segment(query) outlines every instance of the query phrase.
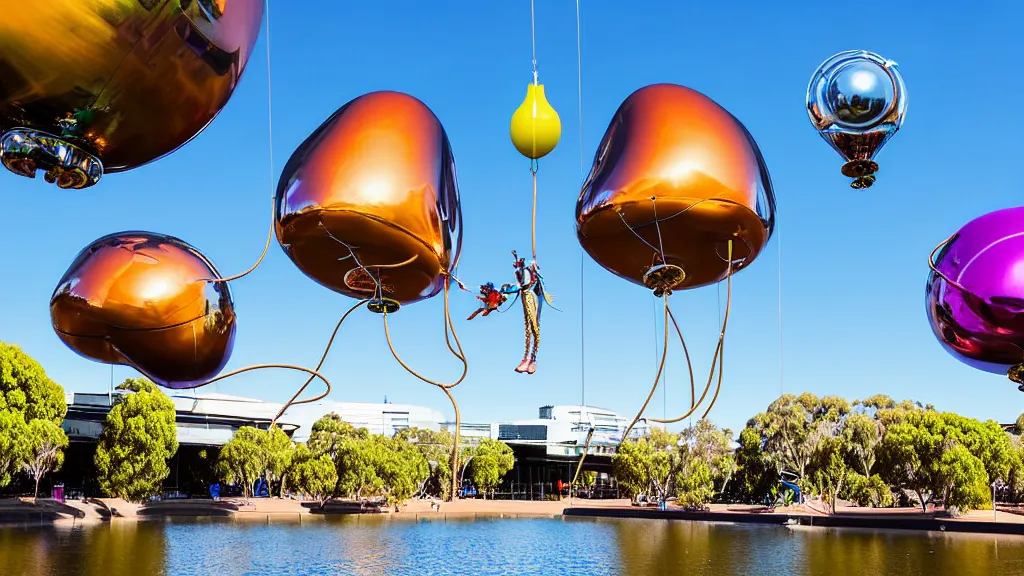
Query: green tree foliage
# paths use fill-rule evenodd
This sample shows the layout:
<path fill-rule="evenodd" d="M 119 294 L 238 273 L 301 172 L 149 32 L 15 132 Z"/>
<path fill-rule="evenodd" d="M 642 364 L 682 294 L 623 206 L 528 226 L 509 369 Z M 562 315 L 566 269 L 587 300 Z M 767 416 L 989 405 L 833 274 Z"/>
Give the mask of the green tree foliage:
<path fill-rule="evenodd" d="M 25 459 L 25 446 L 24 441 L 27 425 L 21 413 L 6 409 L 0 411 L 0 488 L 9 485 L 13 476 L 21 467 Z"/>
<path fill-rule="evenodd" d="M 24 440 L 24 458 L 23 469 L 35 482 L 34 497 L 38 497 L 40 481 L 44 475 L 60 468 L 63 462 L 64 456 L 63 450 L 67 448 L 69 441 L 67 435 L 61 427 L 49 420 L 37 419 L 31 421 L 26 425 Z"/>
<path fill-rule="evenodd" d="M 162 482 L 170 473 L 167 462 L 178 449 L 175 422 L 175 407 L 172 400 L 165 395 L 150 381 L 143 379 L 126 379 L 117 389 L 131 392 L 120 395 L 106 418 L 94 458 L 101 490 L 108 496 L 123 498 L 130 501 L 140 501 L 149 496 L 159 494 Z"/>
<path fill-rule="evenodd" d="M 245 426 L 238 429 L 227 443 L 221 448 L 218 458 L 218 467 L 220 474 L 226 482 L 236 484 L 242 487 L 244 497 L 250 497 L 256 480 L 266 471 L 267 463 L 265 431 L 249 426 Z"/>
<path fill-rule="evenodd" d="M 847 401 L 839 397 L 818 397 L 807 392 L 798 396 L 786 394 L 770 404 L 766 412 L 757 415 L 748 422 L 748 427 L 755 429 L 761 437 L 764 445 L 764 453 L 779 471 L 788 471 L 797 475 L 800 485 L 807 477 L 808 467 L 822 439 L 832 434 L 836 426 L 852 408 Z"/>
<path fill-rule="evenodd" d="M 1020 414 L 1015 421 L 1014 432 L 1017 436 L 1018 435 L 1024 434 L 1024 413 Z"/>
<path fill-rule="evenodd" d="M 823 500 L 833 514 L 835 512 L 837 499 L 840 493 L 847 485 L 847 478 L 851 471 L 845 460 L 845 455 L 847 448 L 841 436 L 827 436 L 821 440 L 811 458 L 810 467 L 812 471 L 811 481 L 816 493 L 821 495 Z"/>
<path fill-rule="evenodd" d="M 429 475 L 419 490 L 422 494 L 439 497 L 444 500 L 449 500 L 451 493 L 451 453 L 454 436 L 446 430 L 434 431 L 415 428 L 409 428 L 400 431 L 395 435 L 396 439 L 408 442 L 417 448 L 427 461 L 429 468 Z M 460 452 L 460 466 L 466 462 L 468 449 L 464 448 Z"/>
<path fill-rule="evenodd" d="M 775 465 L 762 450 L 762 438 L 756 428 L 747 426 L 741 433 L 738 441 L 740 445 L 735 454 L 737 469 L 729 492 L 733 499 L 744 502 L 759 503 L 767 500 L 774 501 L 777 497 L 779 486 L 779 472 Z"/>
<path fill-rule="evenodd" d="M 468 474 L 475 487 L 486 495 L 497 488 L 505 474 L 513 468 L 515 460 L 511 448 L 503 442 L 489 439 L 484 439 L 473 451 L 472 459 L 468 465 Z"/>
<path fill-rule="evenodd" d="M 299 491 L 320 503 L 321 509 L 334 492 L 338 480 L 335 462 L 326 454 L 315 455 L 305 444 L 299 444 L 293 453 L 289 475 L 289 484 Z"/>
<path fill-rule="evenodd" d="M 16 345 L 0 342 L 0 410 L 10 410 L 21 414 L 26 422 L 37 419 L 47 420 L 59 425 L 65 416 L 67 409 L 63 388 L 48 377 L 41 365 Z"/>

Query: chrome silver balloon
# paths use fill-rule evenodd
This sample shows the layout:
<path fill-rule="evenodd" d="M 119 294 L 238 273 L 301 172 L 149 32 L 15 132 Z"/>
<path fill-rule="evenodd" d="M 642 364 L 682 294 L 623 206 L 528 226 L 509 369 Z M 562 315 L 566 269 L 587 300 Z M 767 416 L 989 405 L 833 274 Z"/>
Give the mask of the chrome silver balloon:
<path fill-rule="evenodd" d="M 843 174 L 854 179 L 850 186 L 859 189 L 870 187 L 874 183 L 878 165 L 873 158 L 882 147 L 901 127 L 906 117 L 908 101 L 907 90 L 896 63 L 871 52 L 860 50 L 839 52 L 821 64 L 812 77 L 807 90 L 807 108 L 809 117 L 817 132 L 847 161 L 842 170 Z"/>

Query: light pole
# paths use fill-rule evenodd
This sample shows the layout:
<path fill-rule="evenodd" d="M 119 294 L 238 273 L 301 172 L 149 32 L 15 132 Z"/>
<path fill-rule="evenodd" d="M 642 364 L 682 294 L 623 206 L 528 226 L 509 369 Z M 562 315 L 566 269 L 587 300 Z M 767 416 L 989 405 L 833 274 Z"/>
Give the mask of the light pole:
<path fill-rule="evenodd" d="M 997 513 L 996 494 L 997 489 L 1002 487 L 1005 485 L 1001 479 L 996 479 L 992 484 L 992 496 L 993 510 L 994 522 L 998 521 Z"/>

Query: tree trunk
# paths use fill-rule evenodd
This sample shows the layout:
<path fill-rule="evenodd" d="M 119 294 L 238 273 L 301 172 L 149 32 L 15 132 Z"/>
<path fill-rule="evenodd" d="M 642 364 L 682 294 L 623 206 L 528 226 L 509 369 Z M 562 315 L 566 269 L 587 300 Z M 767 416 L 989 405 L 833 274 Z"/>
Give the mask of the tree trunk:
<path fill-rule="evenodd" d="M 927 513 L 927 504 L 920 490 L 915 490 L 915 494 L 918 496 L 920 504 L 922 508 L 922 513 Z"/>
<path fill-rule="evenodd" d="M 39 485 L 41 477 L 41 474 L 36 473 L 38 474 L 35 474 L 35 486 L 34 499 L 38 498 Z"/>

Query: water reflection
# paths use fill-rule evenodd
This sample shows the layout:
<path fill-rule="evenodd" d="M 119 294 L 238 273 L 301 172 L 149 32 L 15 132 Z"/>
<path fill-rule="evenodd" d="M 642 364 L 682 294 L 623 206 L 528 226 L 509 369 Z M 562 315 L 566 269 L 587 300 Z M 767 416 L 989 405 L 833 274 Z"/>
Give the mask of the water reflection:
<path fill-rule="evenodd" d="M 80 528 L 0 528 L 0 574 L 117 576 L 202 575 L 226 576 L 343 574 L 348 575 L 586 575 L 811 575 L 902 576 L 1024 574 L 1024 538 L 1017 537 L 736 525 L 647 520 L 525 519 L 404 521 L 365 517 L 317 518 L 288 522 L 233 522 L 229 519 L 123 522 Z"/>

